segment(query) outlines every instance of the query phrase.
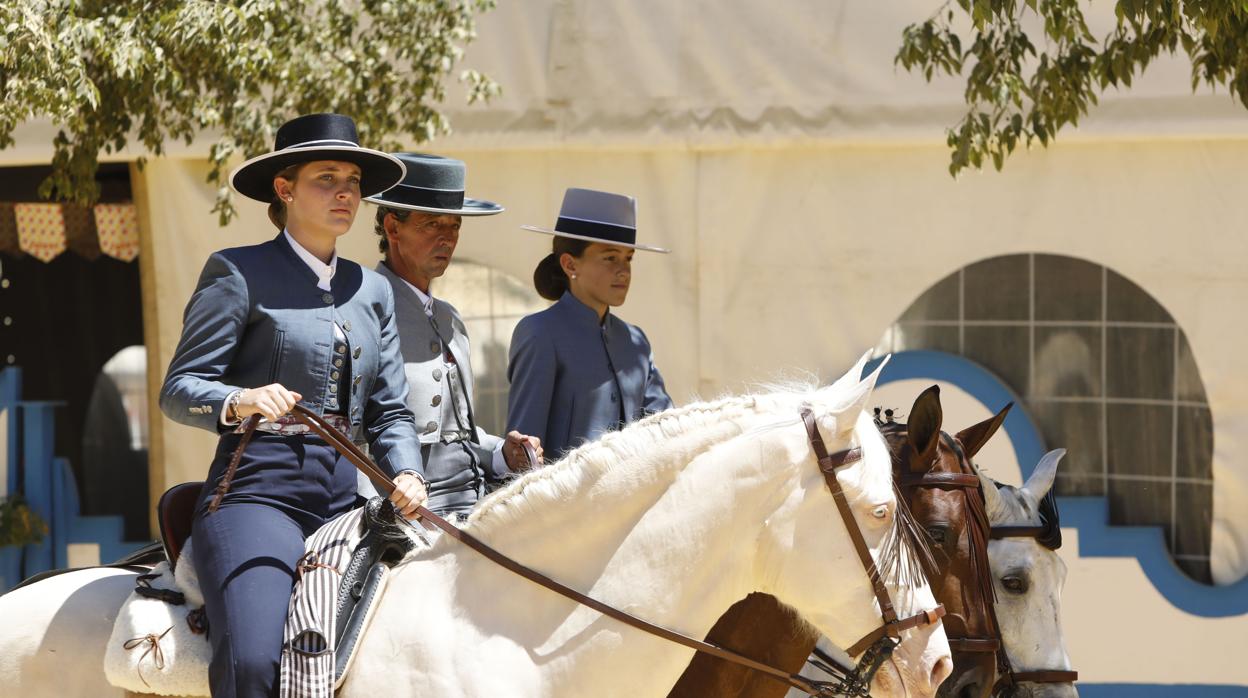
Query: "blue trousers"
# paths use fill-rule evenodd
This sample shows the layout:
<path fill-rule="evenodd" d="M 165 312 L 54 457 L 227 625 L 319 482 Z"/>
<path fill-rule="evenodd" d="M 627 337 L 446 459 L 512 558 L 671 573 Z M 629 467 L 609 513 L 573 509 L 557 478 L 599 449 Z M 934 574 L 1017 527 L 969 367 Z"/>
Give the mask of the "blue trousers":
<path fill-rule="evenodd" d="M 229 490 L 217 512 L 207 513 L 207 505 L 239 438 L 231 434 L 222 437 L 192 527 L 194 563 L 205 600 L 212 657 L 208 673 L 214 698 L 277 696 L 283 631 L 299 558 L 304 554 L 304 540 L 325 522 L 351 508 L 355 500 L 355 476 L 353 466 L 315 436 L 280 436 L 258 432 L 249 445 Z"/>

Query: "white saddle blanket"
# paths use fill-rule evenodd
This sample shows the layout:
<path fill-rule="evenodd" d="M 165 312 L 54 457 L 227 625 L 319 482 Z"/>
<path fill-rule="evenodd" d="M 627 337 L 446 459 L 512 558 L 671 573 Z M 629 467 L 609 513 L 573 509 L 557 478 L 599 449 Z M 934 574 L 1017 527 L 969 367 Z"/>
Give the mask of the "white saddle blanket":
<path fill-rule="evenodd" d="M 186 616 L 204 603 L 193 565 L 192 539 L 187 539 L 174 574 L 165 561 L 152 570 L 160 575 L 149 583 L 154 588 L 183 592 L 187 603 L 175 605 L 132 592 L 120 610 L 105 655 L 105 671 L 109 684 L 136 693 L 183 696 L 209 696 L 208 666 L 212 654 L 206 635 L 193 633 Z M 287 619 L 281 663 L 281 695 L 285 698 L 321 698 L 333 695 L 335 674 L 334 655 L 335 599 L 339 581 L 363 535 L 362 507 L 332 520 L 307 539 Z"/>
<path fill-rule="evenodd" d="M 188 540 L 181 554 L 175 573 L 170 570 L 168 562 L 162 562 L 152 570 L 160 576 L 150 582 L 150 587 L 182 592 L 187 602 L 182 605 L 174 605 L 159 599 L 144 597 L 133 591 L 120 610 L 107 646 L 104 661 L 105 674 L 111 685 L 133 692 L 180 696 L 209 696 L 208 667 L 211 653 L 206 634 L 195 634 L 186 620 L 190 612 L 204 605 L 192 562 L 192 542 Z"/>

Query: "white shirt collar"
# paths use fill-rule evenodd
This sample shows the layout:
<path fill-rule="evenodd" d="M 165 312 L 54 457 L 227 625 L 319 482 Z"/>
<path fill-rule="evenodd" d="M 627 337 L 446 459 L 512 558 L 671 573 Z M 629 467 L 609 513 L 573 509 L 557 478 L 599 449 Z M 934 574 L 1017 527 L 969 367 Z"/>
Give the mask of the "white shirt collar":
<path fill-rule="evenodd" d="M 425 313 L 428 317 L 433 317 L 433 299 L 431 295 L 422 291 L 413 284 L 404 279 L 401 280 L 415 293 L 422 306 Z"/>
<path fill-rule="evenodd" d="M 284 229 L 283 233 L 287 241 L 300 259 L 305 262 L 318 278 L 318 288 L 327 291 L 331 290 L 331 281 L 336 271 L 338 257 L 335 251 L 328 265 L 323 262 L 299 244 L 289 232 Z"/>

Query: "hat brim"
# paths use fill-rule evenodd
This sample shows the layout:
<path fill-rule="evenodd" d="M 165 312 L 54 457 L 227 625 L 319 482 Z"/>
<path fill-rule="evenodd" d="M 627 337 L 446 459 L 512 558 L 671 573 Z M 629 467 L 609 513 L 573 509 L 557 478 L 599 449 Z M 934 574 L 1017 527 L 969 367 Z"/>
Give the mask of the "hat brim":
<path fill-rule="evenodd" d="M 635 243 L 631 244 L 602 238 L 598 238 L 563 232 L 557 230 L 528 225 L 519 226 L 526 230 L 556 236 L 564 237 L 615 246 L 625 247 L 639 250 L 666 254 L 671 253 L 669 249 Z"/>
<path fill-rule="evenodd" d="M 387 199 L 379 194 L 364 198 L 371 203 L 389 208 L 440 214 L 445 214 L 467 216 L 482 216 L 493 215 L 503 212 L 506 208 L 493 202 L 465 197 L 462 209 L 447 209 L 407 204 L 402 202 Z"/>
<path fill-rule="evenodd" d="M 398 158 L 383 152 L 361 147 L 347 146 L 319 146 L 306 148 L 290 148 L 261 155 L 246 161 L 230 174 L 230 185 L 238 193 L 248 198 L 266 203 L 272 201 L 274 194 L 272 182 L 275 176 L 289 166 L 306 162 L 326 160 L 350 162 L 360 167 L 361 173 L 360 189 L 363 197 L 373 196 L 393 187 L 405 177 L 406 168 Z"/>

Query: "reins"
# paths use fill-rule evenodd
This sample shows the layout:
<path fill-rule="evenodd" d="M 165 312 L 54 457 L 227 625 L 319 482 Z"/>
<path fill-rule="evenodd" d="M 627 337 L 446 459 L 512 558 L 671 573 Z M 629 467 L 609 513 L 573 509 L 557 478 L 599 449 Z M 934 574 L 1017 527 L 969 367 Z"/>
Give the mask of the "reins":
<path fill-rule="evenodd" d="M 421 519 L 502 567 L 532 582 L 629 626 L 691 649 L 755 670 L 810 695 L 825 698 L 842 695 L 868 696 L 871 679 L 898 644 L 901 631 L 937 622 L 946 613 L 943 604 L 905 619 L 898 619 L 876 566 L 835 475 L 836 468 L 862 459 L 861 449 L 853 448 L 828 455 L 809 408 L 803 408 L 802 415 L 812 447 L 861 561 L 868 574 L 880 606 L 884 623 L 849 648 L 849 656 L 863 655 L 855 667 L 846 667 L 830 658 L 834 676 L 840 674 L 837 682 L 815 681 L 784 671 L 729 650 L 656 625 L 620 610 L 565 585 L 508 557 L 469 533 L 460 529 L 423 506 L 418 506 L 416 512 Z M 296 405 L 290 414 L 329 444 L 366 475 L 387 496 L 395 491 L 396 485 L 362 450 L 321 417 L 303 406 Z M 216 492 L 210 510 L 214 511 L 226 492 L 245 448 L 260 421 L 257 414 L 245 420 L 242 437 Z"/>

